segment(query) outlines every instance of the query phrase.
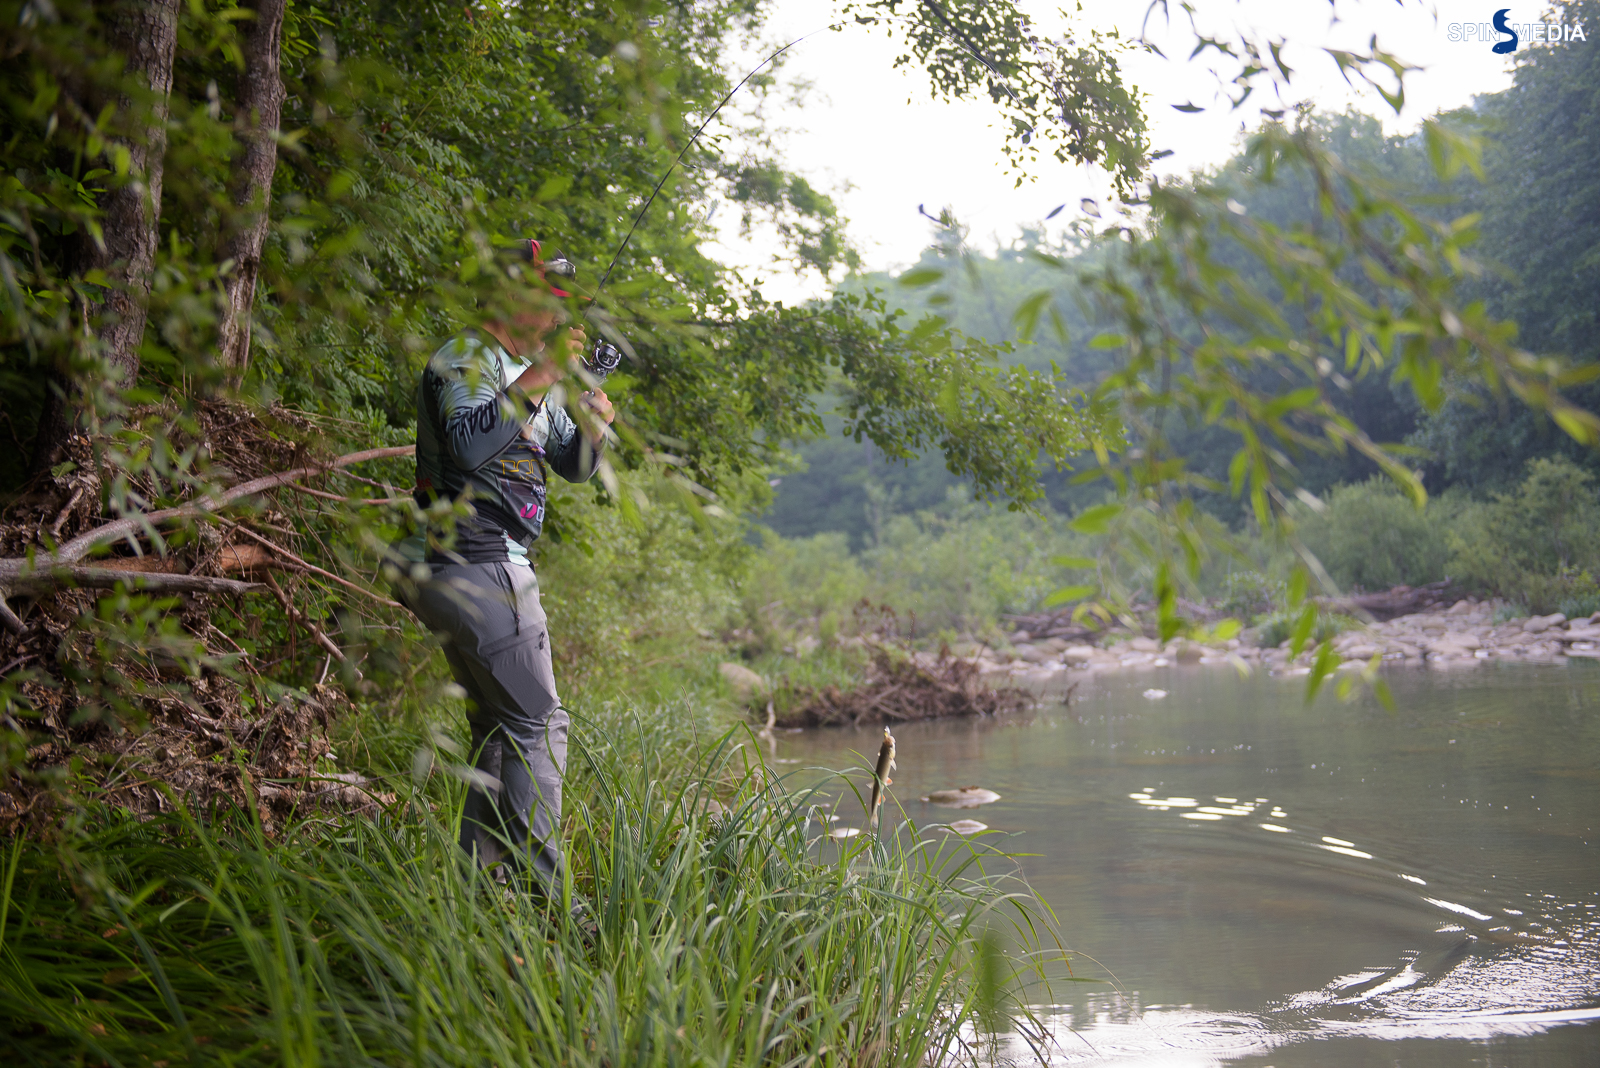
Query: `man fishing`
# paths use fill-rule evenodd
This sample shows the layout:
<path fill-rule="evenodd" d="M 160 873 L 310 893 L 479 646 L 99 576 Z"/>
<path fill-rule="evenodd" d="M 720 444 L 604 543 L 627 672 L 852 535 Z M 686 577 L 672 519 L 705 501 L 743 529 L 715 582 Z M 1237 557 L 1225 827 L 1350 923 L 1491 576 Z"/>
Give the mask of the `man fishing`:
<path fill-rule="evenodd" d="M 454 679 L 466 691 L 477 779 L 469 788 L 460 833 L 461 846 L 484 867 L 523 873 L 533 891 L 553 899 L 560 894 L 562 867 L 559 828 L 569 720 L 557 697 L 546 618 L 528 551 L 545 519 L 548 470 L 576 483 L 592 477 L 615 412 L 603 389 L 582 393 L 577 406 L 582 430 L 563 405 L 548 403 L 549 391 L 586 352 L 582 328 L 562 328 L 563 311 L 554 299 L 570 295 L 549 282 L 538 242 L 529 240 L 519 246 L 520 265 L 508 272 L 528 283 L 524 303 L 506 319 L 491 319 L 446 341 L 428 361 L 417 388 L 417 502 L 424 507 L 438 498 L 467 502 L 467 515 L 456 520 L 452 538 L 430 535 L 407 554 L 426 563 L 429 576 L 402 599 L 440 639 Z"/>

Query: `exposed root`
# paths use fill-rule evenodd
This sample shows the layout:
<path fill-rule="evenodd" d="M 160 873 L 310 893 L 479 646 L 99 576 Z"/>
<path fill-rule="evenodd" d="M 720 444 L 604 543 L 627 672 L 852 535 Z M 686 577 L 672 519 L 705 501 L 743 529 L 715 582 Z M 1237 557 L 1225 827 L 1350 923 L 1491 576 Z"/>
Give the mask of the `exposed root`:
<path fill-rule="evenodd" d="M 1024 710 L 1034 704 L 1035 697 L 1022 689 L 982 682 L 975 663 L 953 656 L 945 646 L 934 657 L 918 656 L 903 647 L 868 641 L 870 661 L 861 683 L 846 690 L 837 686 L 789 688 L 784 710 L 769 717 L 779 727 L 806 727 L 871 723 L 890 723 L 949 717 L 992 716 Z"/>

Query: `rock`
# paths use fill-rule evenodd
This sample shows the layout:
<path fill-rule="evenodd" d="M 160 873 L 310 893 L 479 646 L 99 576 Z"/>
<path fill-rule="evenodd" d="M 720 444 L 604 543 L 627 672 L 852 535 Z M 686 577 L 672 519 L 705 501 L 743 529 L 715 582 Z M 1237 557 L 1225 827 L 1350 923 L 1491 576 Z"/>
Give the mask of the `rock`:
<path fill-rule="evenodd" d="M 1377 646 L 1367 643 L 1360 643 L 1347 646 L 1342 650 L 1345 656 L 1363 661 L 1379 654 L 1380 650 Z"/>
<path fill-rule="evenodd" d="M 1525 633 L 1532 634 L 1536 634 L 1541 633 L 1549 628 L 1550 624 L 1542 617 L 1531 617 L 1524 622 L 1522 628 Z"/>
<path fill-rule="evenodd" d="M 1150 653 L 1155 653 L 1160 651 L 1161 647 L 1155 640 L 1145 637 L 1137 637 L 1126 643 L 1128 648 L 1137 652 Z"/>
<path fill-rule="evenodd" d="M 1471 611 L 1473 607 L 1472 603 L 1467 600 L 1463 599 L 1458 601 L 1447 610 L 1447 614 L 1454 615 L 1460 615 Z"/>
<path fill-rule="evenodd" d="M 1088 661 L 1094 659 L 1099 651 L 1092 646 L 1082 645 L 1075 645 L 1064 649 L 1063 658 L 1070 662 Z"/>
<path fill-rule="evenodd" d="M 1185 642 L 1176 650 L 1175 657 L 1176 661 L 1181 664 L 1197 664 L 1204 657 L 1214 652 L 1201 645 L 1191 642 Z"/>
<path fill-rule="evenodd" d="M 1052 658 L 1049 651 L 1033 644 L 1021 644 L 1016 647 L 1016 654 L 1019 659 L 1032 664 L 1040 664 Z"/>
<path fill-rule="evenodd" d="M 999 801 L 1000 795 L 996 792 L 975 786 L 969 786 L 960 788 L 933 791 L 921 798 L 925 802 L 956 808 L 968 808 Z"/>
<path fill-rule="evenodd" d="M 947 825 L 949 831 L 961 835 L 973 835 L 989 828 L 987 824 L 974 820 L 965 819 L 954 821 Z"/>
<path fill-rule="evenodd" d="M 1152 688 L 1143 692 L 1143 696 L 1148 699 L 1155 700 L 1163 699 L 1168 696 L 1168 691 L 1159 689 Z"/>
<path fill-rule="evenodd" d="M 722 662 L 717 669 L 733 689 L 740 700 L 747 700 L 753 696 L 768 693 L 768 684 L 763 677 L 744 665 L 731 662 Z"/>
<path fill-rule="evenodd" d="M 1438 644 L 1447 645 L 1466 650 L 1475 650 L 1483 647 L 1483 643 L 1477 636 L 1462 632 L 1447 632 L 1439 639 Z"/>

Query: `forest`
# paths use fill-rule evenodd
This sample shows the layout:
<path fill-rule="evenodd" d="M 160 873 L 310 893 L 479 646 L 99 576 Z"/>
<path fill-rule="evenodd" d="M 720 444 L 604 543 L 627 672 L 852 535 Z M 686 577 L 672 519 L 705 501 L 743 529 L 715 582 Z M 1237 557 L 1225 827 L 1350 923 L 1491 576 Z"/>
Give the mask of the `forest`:
<path fill-rule="evenodd" d="M 1056 920 L 997 846 L 883 833 L 817 848 L 814 796 L 787 788 L 758 755 L 746 704 L 719 664 L 848 681 L 870 618 L 906 617 L 922 642 L 1003 636 L 1007 614 L 1059 609 L 1090 628 L 1141 618 L 1161 640 L 1213 625 L 1188 607 L 1253 583 L 1306 641 L 1322 595 L 1451 577 L 1537 612 L 1600 601 L 1595 514 L 1600 183 L 1600 57 L 1575 45 L 1528 50 L 1511 89 L 1394 138 L 1369 117 L 1291 110 L 1253 130 L 1217 171 L 1165 176 L 1117 41 L 1090 33 L 1042 42 L 1011 2 L 856 0 L 835 30 L 888 33 L 943 98 L 991 100 L 1015 172 L 1045 157 L 1100 167 L 1140 222 L 1028 230 L 991 255 L 947 212 L 919 263 L 893 276 L 862 272 L 840 209 L 748 125 L 713 123 L 722 106 L 778 90 L 776 66 L 729 72 L 736 43 L 767 43 L 759 0 L 433 3 L 378 0 L 0 0 L 5 175 L 0 187 L 0 495 L 0 1026 L 19 1063 L 681 1063 L 800 1064 L 823 1058 L 906 1065 L 971 1057 L 1061 955 Z M 555 900 L 510 896 L 461 857 L 453 831 L 474 775 L 464 700 L 435 637 L 395 600 L 415 576 L 387 551 L 403 535 L 449 529 L 472 502 L 414 497 L 418 376 L 443 339 L 532 303 L 571 315 L 626 355 L 605 386 L 619 414 L 592 483 L 550 486 L 549 518 L 532 551 L 573 739 L 560 835 L 570 862 Z M 833 280 L 830 297 L 794 307 L 768 301 L 704 252 L 713 197 L 775 225 L 791 268 Z M 529 236 L 578 263 L 577 297 L 553 298 L 507 254 Z M 1241 85 L 1291 83 L 1265 43 L 1243 38 L 1224 51 Z M 1404 70 L 1375 46 L 1337 58 L 1349 78 L 1386 89 Z M 1402 540 L 1382 569 L 1356 545 L 1377 509 Z M 559 406 L 596 383 L 572 366 L 550 395 Z M 859 794 L 883 775 L 860 767 L 837 780 Z"/>

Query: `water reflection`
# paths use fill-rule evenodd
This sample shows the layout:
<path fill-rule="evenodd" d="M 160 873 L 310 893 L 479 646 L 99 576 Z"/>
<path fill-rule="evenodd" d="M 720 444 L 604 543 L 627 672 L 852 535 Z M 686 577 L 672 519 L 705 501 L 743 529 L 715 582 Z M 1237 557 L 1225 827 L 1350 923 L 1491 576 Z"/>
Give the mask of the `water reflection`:
<path fill-rule="evenodd" d="M 1037 1011 L 1037 1030 L 1004 1038 L 1000 1061 L 1057 1063 L 1306 1065 L 1514 1063 L 1600 1064 L 1600 870 L 1592 843 L 1600 805 L 1600 671 L 1585 665 L 1568 669 L 1500 669 L 1462 679 L 1421 673 L 1393 677 L 1399 711 L 1322 700 L 1307 710 L 1297 683 L 1193 668 L 1105 681 L 1082 701 L 1010 723 L 938 723 L 901 727 L 895 795 L 905 817 L 926 825 L 949 819 L 917 797 L 974 783 L 1002 795 L 982 816 L 1019 853 L 1029 882 L 1056 908 L 1075 974 L 1103 980 L 1102 987 L 1053 986 Z M 779 755 L 811 765 L 850 766 L 850 751 L 873 747 L 872 731 L 786 736 Z M 1161 701 L 1143 699 L 1152 680 L 1169 694 Z"/>

